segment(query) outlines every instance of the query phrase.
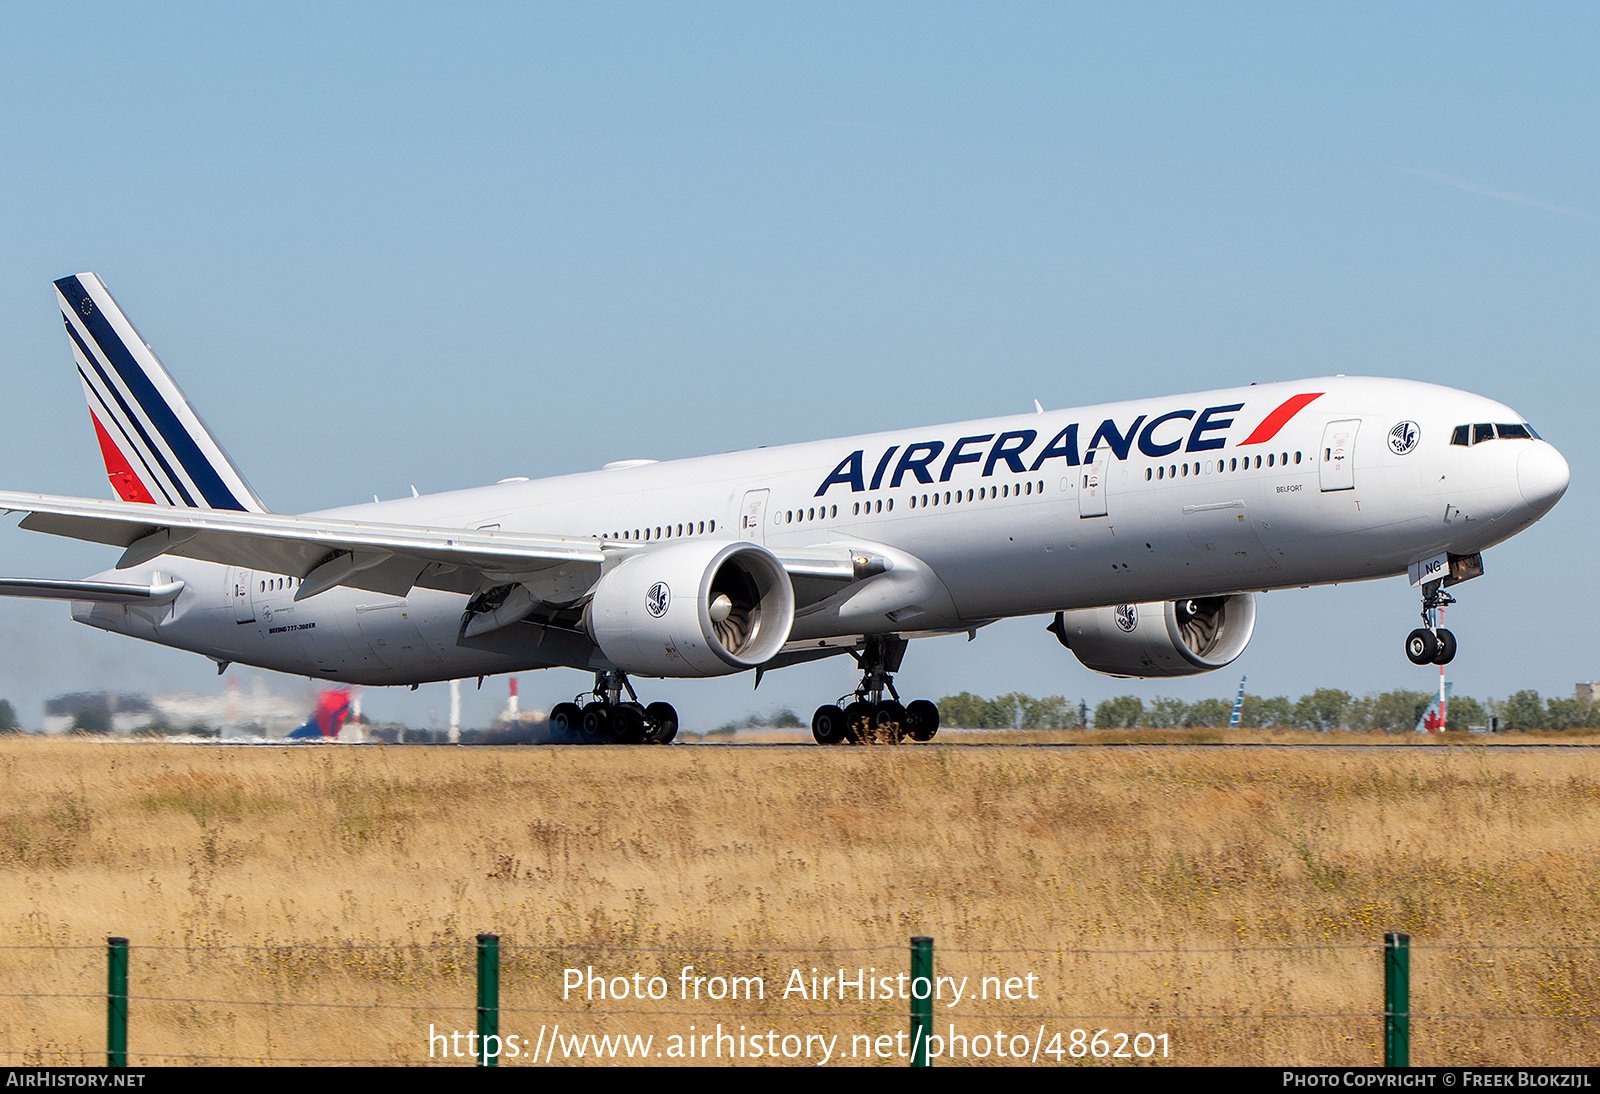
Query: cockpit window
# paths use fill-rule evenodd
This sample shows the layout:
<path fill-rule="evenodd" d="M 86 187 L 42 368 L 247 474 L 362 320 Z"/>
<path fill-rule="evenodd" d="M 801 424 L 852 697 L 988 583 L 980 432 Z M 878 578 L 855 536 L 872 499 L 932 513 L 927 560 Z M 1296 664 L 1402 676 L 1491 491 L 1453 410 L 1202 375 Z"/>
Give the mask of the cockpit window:
<path fill-rule="evenodd" d="M 1540 439 L 1536 431 L 1527 423 L 1478 423 L 1470 425 L 1459 425 L 1453 429 L 1450 444 L 1458 446 L 1467 446 L 1497 439 Z"/>

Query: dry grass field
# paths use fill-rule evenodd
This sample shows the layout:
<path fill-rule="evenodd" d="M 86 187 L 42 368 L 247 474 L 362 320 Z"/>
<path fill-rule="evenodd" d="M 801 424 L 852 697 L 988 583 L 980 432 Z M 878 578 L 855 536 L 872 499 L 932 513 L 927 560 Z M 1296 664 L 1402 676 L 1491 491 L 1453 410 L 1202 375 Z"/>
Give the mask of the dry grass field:
<path fill-rule="evenodd" d="M 1600 750 L 1493 751 L 1467 744 L 1416 750 L 1122 748 L 615 748 L 229 747 L 7 738 L 0 742 L 0 1042 L 7 1064 L 103 1062 L 106 935 L 132 939 L 131 1062 L 428 1061 L 429 1033 L 473 1027 L 473 935 L 494 930 L 504 941 L 501 1032 L 533 1040 L 556 1022 L 566 1034 L 650 1034 L 654 1064 L 714 1029 L 749 1038 L 839 1034 L 832 1062 L 905 1064 L 862 1057 L 863 1040 L 906 1028 L 904 1001 L 783 998 L 792 970 L 904 972 L 910 935 L 934 936 L 939 976 L 969 977 L 968 998 L 936 1008 L 936 1032 L 979 1036 L 992 1065 L 995 1031 L 1069 1052 L 1073 1030 L 1166 1034 L 1172 1063 L 1367 1065 L 1382 1062 L 1380 937 L 1390 929 L 1412 934 L 1413 1064 L 1595 1064 L 1600 1057 Z M 666 1000 L 562 1001 L 564 969 L 591 968 L 607 976 L 661 976 Z M 683 966 L 704 977 L 761 976 L 764 1000 L 680 1000 Z M 983 977 L 1027 977 L 1036 999 L 973 1001 Z"/>

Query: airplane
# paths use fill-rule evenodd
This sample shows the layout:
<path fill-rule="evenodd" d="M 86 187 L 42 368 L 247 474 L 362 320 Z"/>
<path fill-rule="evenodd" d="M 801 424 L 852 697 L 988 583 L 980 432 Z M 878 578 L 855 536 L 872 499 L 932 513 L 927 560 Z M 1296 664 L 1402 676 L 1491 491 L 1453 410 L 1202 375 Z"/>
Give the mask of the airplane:
<path fill-rule="evenodd" d="M 1088 668 L 1115 676 L 1170 677 L 1216 670 L 1236 660 L 1254 634 L 1256 591 L 1406 575 L 1422 590 L 1422 623 L 1404 643 L 1413 664 L 1448 663 L 1458 644 L 1437 621 L 1453 586 L 1483 574 L 1482 552 L 1534 523 L 1561 498 L 1570 480 L 1567 461 L 1514 410 L 1484 397 L 1419 381 L 1339 376 L 1030 413 L 671 461 L 623 459 L 596 470 L 285 516 L 267 509 L 98 278 L 87 272 L 54 283 L 115 501 L 0 491 L 0 508 L 25 514 L 19 527 L 120 548 L 115 566 L 86 580 L 0 579 L 0 595 L 69 599 L 75 621 L 210 657 L 221 672 L 234 662 L 353 685 L 405 685 L 561 666 L 594 672 L 593 691 L 553 708 L 551 721 L 600 741 L 668 743 L 679 719 L 669 703 L 640 704 L 630 677 L 693 678 L 766 671 L 831 656 L 851 656 L 861 675 L 853 691 L 815 710 L 812 731 L 819 744 L 934 737 L 939 711 L 926 698 L 904 703 L 892 681 L 913 638 L 975 632 L 1002 617 L 1049 616 L 1048 630 Z"/>

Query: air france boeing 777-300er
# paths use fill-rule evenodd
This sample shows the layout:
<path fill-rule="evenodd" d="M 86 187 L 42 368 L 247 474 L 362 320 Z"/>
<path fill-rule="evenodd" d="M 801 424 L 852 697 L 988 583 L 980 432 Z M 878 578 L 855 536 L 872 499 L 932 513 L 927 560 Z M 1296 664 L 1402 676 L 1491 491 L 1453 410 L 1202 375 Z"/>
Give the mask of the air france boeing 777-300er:
<path fill-rule="evenodd" d="M 20 527 L 121 548 L 115 567 L 87 580 L 0 579 L 0 595 L 69 599 L 76 621 L 230 662 L 354 684 L 399 685 L 563 666 L 594 672 L 593 693 L 552 710 L 552 720 L 616 742 L 670 741 L 678 724 L 670 704 L 639 704 L 629 677 L 710 677 L 851 654 L 861 674 L 853 695 L 817 709 L 812 728 L 819 743 L 934 735 L 939 714 L 926 698 L 904 704 L 892 684 L 910 638 L 974 631 L 1005 616 L 1053 616 L 1048 629 L 1090 669 L 1119 676 L 1179 676 L 1223 668 L 1242 653 L 1254 630 L 1256 591 L 1406 574 L 1421 588 L 1424 624 L 1405 639 L 1413 663 L 1448 662 L 1457 642 L 1437 621 L 1449 587 L 1483 573 L 1481 553 L 1540 519 L 1567 489 L 1569 465 L 1516 411 L 1490 399 L 1422 382 L 1341 376 L 1034 413 L 673 461 L 623 460 L 597 470 L 287 516 L 268 511 L 96 276 L 85 272 L 54 284 L 116 501 L 0 492 L 0 508 L 26 513 Z"/>

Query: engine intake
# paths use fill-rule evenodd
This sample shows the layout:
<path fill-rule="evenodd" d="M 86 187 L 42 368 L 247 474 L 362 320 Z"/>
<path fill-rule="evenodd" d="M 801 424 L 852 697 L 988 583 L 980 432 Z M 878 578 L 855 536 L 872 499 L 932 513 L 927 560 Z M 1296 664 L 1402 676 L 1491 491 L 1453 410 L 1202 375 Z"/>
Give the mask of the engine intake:
<path fill-rule="evenodd" d="M 1225 667 L 1244 651 L 1253 633 L 1256 611 L 1253 593 L 1058 612 L 1049 630 L 1089 668 L 1108 675 L 1128 677 L 1163 677 L 1192 675 Z"/>
<path fill-rule="evenodd" d="M 767 549 L 750 542 L 687 541 L 636 553 L 602 576 L 584 613 L 584 626 L 607 659 L 622 671 L 647 676 L 681 677 L 726 675 L 757 667 L 776 655 L 788 638 L 794 619 L 794 597 L 790 579 L 781 562 Z"/>

